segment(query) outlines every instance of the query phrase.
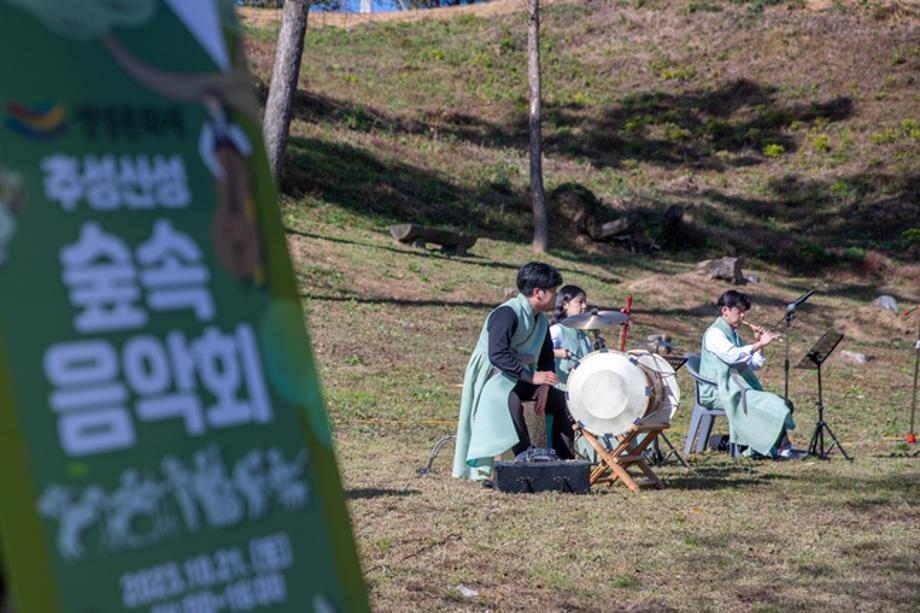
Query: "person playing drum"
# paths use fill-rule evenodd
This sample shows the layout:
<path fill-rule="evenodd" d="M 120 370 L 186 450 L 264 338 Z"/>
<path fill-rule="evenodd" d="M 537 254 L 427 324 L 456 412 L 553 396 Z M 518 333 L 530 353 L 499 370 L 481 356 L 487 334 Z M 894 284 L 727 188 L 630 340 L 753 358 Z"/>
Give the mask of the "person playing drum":
<path fill-rule="evenodd" d="M 786 429 L 794 429 L 791 404 L 778 395 L 764 391 L 754 371 L 764 366 L 766 359 L 764 348 L 778 338 L 778 334 L 762 329 L 754 329 L 755 342 L 751 344 L 743 345 L 737 332 L 752 304 L 746 295 L 734 290 L 728 290 L 719 297 L 717 304 L 721 313 L 703 335 L 701 354 L 700 375 L 717 383 L 717 387 L 703 386 L 700 391 L 701 403 L 708 407 L 724 409 L 728 418 L 731 442 L 763 455 L 778 458 L 798 458 L 802 453 L 792 448 L 786 435 Z"/>
<path fill-rule="evenodd" d="M 486 319 L 466 369 L 463 386 L 452 475 L 458 478 L 481 479 L 490 478 L 494 457 L 510 449 L 517 455 L 532 446 L 523 411 L 522 400 L 536 400 L 535 409 L 538 414 L 545 413 L 554 417 L 551 438 L 553 447 L 561 459 L 572 459 L 572 421 L 567 409 L 564 393 L 555 387 L 560 381 L 554 370 L 554 356 L 546 313 L 553 311 L 562 276 L 555 268 L 545 263 L 531 262 L 520 268 L 517 277 L 518 294 L 492 311 Z"/>
<path fill-rule="evenodd" d="M 581 358 L 594 350 L 591 340 L 584 331 L 567 327 L 561 323 L 564 319 L 584 313 L 587 309 L 587 300 L 585 291 L 576 285 L 565 285 L 560 289 L 556 299 L 554 313 L 554 324 L 549 328 L 553 344 L 555 360 L 555 370 L 561 382 L 556 386 L 565 392 L 568 374 Z"/>

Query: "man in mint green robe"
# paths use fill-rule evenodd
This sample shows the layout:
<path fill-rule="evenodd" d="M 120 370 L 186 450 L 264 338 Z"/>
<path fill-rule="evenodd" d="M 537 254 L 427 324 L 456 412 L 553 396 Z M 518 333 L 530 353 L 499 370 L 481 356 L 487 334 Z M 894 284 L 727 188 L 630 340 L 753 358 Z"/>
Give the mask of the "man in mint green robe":
<path fill-rule="evenodd" d="M 554 359 L 546 315 L 554 307 L 557 289 L 563 280 L 556 269 L 544 263 L 532 262 L 520 268 L 517 278 L 518 295 L 493 310 L 486 319 L 468 364 L 464 378 L 452 476 L 459 478 L 481 479 L 490 478 L 494 457 L 510 449 L 517 454 L 532 446 L 523 415 L 522 401 L 535 399 L 537 412 L 553 415 L 552 440 L 553 447 L 562 459 L 574 457 L 571 450 L 572 431 L 563 391 L 553 388 L 560 381 L 554 370 Z"/>
<path fill-rule="evenodd" d="M 778 336 L 768 331 L 754 331 L 755 343 L 744 346 L 737 332 L 751 303 L 743 293 L 730 290 L 721 295 L 718 301 L 721 314 L 704 334 L 701 353 L 700 375 L 717 383 L 717 387 L 701 386 L 700 394 L 702 403 L 708 407 L 724 409 L 728 418 L 731 442 L 766 456 L 787 456 L 794 452 L 788 444 L 786 429 L 795 429 L 790 407 L 783 398 L 765 391 L 754 373 L 766 362 L 763 349 Z"/>

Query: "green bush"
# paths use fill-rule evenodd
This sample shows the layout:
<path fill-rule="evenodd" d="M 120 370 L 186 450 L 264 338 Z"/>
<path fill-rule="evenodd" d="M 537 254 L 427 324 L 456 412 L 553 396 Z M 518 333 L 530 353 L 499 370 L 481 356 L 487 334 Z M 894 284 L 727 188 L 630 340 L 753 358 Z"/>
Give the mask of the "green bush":
<path fill-rule="evenodd" d="M 744 139 L 748 142 L 754 144 L 758 144 L 762 137 L 762 130 L 758 128 L 750 128 L 745 134 Z"/>
<path fill-rule="evenodd" d="M 840 256 L 839 265 L 842 267 L 851 267 L 863 262 L 866 256 L 866 251 L 862 247 L 851 246 L 843 249 Z"/>
<path fill-rule="evenodd" d="M 830 256 L 826 249 L 815 241 L 806 238 L 799 243 L 799 251 L 804 259 L 814 264 L 822 264 L 826 262 L 830 259 Z"/>
<path fill-rule="evenodd" d="M 682 127 L 674 123 L 668 123 L 663 124 L 665 140 L 678 142 L 687 140 L 692 137 L 692 132 L 688 129 Z"/>
<path fill-rule="evenodd" d="M 811 141 L 813 149 L 818 153 L 826 153 L 830 151 L 830 140 L 828 135 L 824 134 L 819 134 L 814 136 Z"/>
<path fill-rule="evenodd" d="M 870 142 L 875 145 L 889 144 L 894 142 L 898 136 L 894 129 L 888 128 L 882 131 L 872 133 L 869 138 Z"/>
<path fill-rule="evenodd" d="M 705 12 L 720 12 L 724 9 L 721 5 L 710 2 L 694 0 L 689 3 L 688 8 L 688 13 Z"/>
<path fill-rule="evenodd" d="M 902 232 L 901 237 L 906 244 L 907 247 L 912 247 L 920 244 L 920 227 L 916 227 L 907 229 Z"/>
<path fill-rule="evenodd" d="M 785 149 L 782 145 L 773 143 L 766 145 L 763 149 L 763 153 L 766 157 L 771 158 L 777 158 L 785 152 Z"/>

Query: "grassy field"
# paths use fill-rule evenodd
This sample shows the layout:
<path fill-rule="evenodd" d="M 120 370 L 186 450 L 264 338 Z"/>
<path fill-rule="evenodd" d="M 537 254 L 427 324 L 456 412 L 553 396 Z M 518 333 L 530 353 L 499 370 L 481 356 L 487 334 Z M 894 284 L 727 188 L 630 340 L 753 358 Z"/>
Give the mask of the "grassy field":
<path fill-rule="evenodd" d="M 860 318 L 874 321 L 875 334 L 863 323 L 840 347 L 876 356 L 865 366 L 848 365 L 837 355 L 824 366 L 828 420 L 856 461 L 849 465 L 836 452 L 831 462 L 733 462 L 716 453 L 692 456 L 690 471 L 673 465 L 660 469 L 668 488 L 634 495 L 622 487 L 602 488 L 585 497 L 552 495 L 514 496 L 491 492 L 449 477 L 451 445 L 436 459 L 434 476 L 416 477 L 414 468 L 424 465 L 434 441 L 454 432 L 463 370 L 483 317 L 512 284 L 516 265 L 530 257 L 526 246 L 505 241 L 481 240 L 470 257 L 460 258 L 399 246 L 380 231 L 338 228 L 289 212 L 290 239 L 324 383 L 352 517 L 375 610 L 710 610 L 910 610 L 920 605 L 920 557 L 916 545 L 920 532 L 920 460 L 897 441 L 907 432 L 912 370 L 909 332 L 894 327 L 895 319 L 866 310 L 864 296 L 890 287 L 873 287 L 854 292 L 855 285 L 756 270 L 765 281 L 747 288 L 756 303 L 751 319 L 770 322 L 782 314 L 781 304 L 814 282 L 821 292 L 803 308 L 792 337 L 792 354 L 797 359 L 826 327 Z M 585 286 L 594 305 L 617 306 L 630 291 L 637 302 L 631 339 L 662 331 L 671 333 L 682 348 L 693 349 L 715 310 L 705 304 L 727 287 L 696 275 L 685 263 L 634 256 L 591 264 L 562 251 L 546 260 L 560 268 L 568 281 Z M 794 369 L 790 387 L 799 427 L 793 442 L 804 447 L 816 419 L 814 372 Z M 689 417 L 690 379 L 679 376 L 684 400 L 669 435 L 680 446 Z M 774 391 L 782 388 L 781 354 L 775 349 L 763 379 Z M 471 599 L 460 595 L 460 584 L 479 592 Z M 920 295 L 899 294 L 903 302 Z"/>
<path fill-rule="evenodd" d="M 555 610 L 908 611 L 920 608 L 920 459 L 902 441 L 907 432 L 917 323 L 868 305 L 885 292 L 905 307 L 919 303 L 920 136 L 916 76 L 920 61 L 920 30 L 905 3 L 829 2 L 818 12 L 797 1 L 554 3 L 543 13 L 548 189 L 575 182 L 592 191 L 611 214 L 639 213 L 647 246 L 656 244 L 665 207 L 683 205 L 692 231 L 681 245 L 632 251 L 577 242 L 565 222 L 554 223 L 554 250 L 543 258 L 587 291 L 592 306 L 619 307 L 630 293 L 636 301 L 630 347 L 650 333 L 670 333 L 681 349 L 694 350 L 715 312 L 711 302 L 728 286 L 694 274 L 694 262 L 705 257 L 739 253 L 762 282 L 745 287 L 755 303 L 750 319 L 763 324 L 780 321 L 785 304 L 812 286 L 819 291 L 801 310 L 790 341 L 794 360 L 832 325 L 848 336 L 824 368 L 826 417 L 855 461 L 756 462 L 710 453 L 690 458 L 690 471 L 673 465 L 659 469 L 667 489 L 633 494 L 622 487 L 597 489 L 587 496 L 508 496 L 449 478 L 450 446 L 437 458 L 434 476 L 416 477 L 434 441 L 454 432 L 464 367 L 486 313 L 506 297 L 518 266 L 530 259 L 525 124 L 524 17 L 518 13 L 406 23 L 371 23 L 351 29 L 319 28 L 308 32 L 299 104 L 284 174 L 284 219 L 322 376 L 356 537 L 375 610 Z M 467 258 L 401 246 L 387 236 L 387 223 L 427 222 L 483 236 Z M 792 440 L 803 447 L 816 421 L 814 371 L 793 370 L 790 385 L 799 427 Z M 264 84 L 271 66 L 274 28 L 249 25 L 249 59 Z M 692 404 L 690 377 L 681 374 L 682 404 L 668 436 L 681 447 Z M 783 389 L 781 350 L 774 348 L 762 379 L 770 390 Z M 841 349 L 869 353 L 874 359 L 858 367 L 841 360 Z"/>

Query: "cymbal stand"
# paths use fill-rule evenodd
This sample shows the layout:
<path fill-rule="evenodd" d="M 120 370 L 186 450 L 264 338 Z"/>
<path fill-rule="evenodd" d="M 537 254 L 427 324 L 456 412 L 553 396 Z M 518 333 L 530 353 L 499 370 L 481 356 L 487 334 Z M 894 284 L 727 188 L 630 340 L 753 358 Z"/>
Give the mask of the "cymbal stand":
<path fill-rule="evenodd" d="M 682 467 L 689 469 L 688 465 L 684 459 L 662 431 L 659 436 L 663 440 L 670 450 L 665 455 L 661 449 L 657 437 L 652 444 L 652 461 L 655 466 L 660 467 L 664 465 L 672 456 L 676 458 Z"/>
<path fill-rule="evenodd" d="M 606 342 L 604 338 L 600 336 L 600 335 L 597 329 L 590 330 L 593 337 L 593 345 L 595 350 L 599 350 L 606 349 Z"/>
<path fill-rule="evenodd" d="M 628 319 L 622 325 L 620 348 L 620 352 L 624 352 L 630 323 Z M 627 303 L 625 309 L 621 309 L 620 311 L 628 316 L 631 314 L 632 300 L 632 296 L 631 294 L 627 296 Z"/>

